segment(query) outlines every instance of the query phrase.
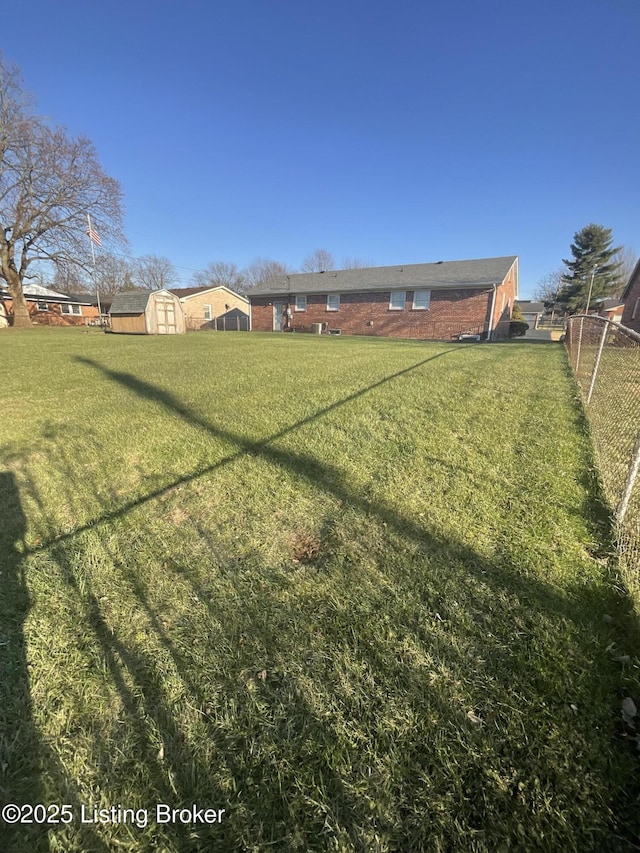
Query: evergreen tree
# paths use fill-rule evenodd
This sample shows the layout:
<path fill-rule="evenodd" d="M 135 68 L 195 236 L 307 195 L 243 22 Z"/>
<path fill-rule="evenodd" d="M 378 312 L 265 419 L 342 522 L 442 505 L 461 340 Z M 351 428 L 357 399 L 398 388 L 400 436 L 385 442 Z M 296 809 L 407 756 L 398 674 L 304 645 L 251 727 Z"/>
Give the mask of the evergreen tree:
<path fill-rule="evenodd" d="M 562 260 L 568 270 L 561 276 L 562 286 L 557 301 L 560 307 L 572 313 L 587 310 L 587 300 L 593 277 L 593 285 L 591 291 L 591 302 L 598 297 L 604 297 L 614 294 L 622 285 L 620 270 L 621 264 L 615 259 L 621 247 L 612 247 L 613 239 L 611 230 L 592 223 L 576 233 L 570 248 L 573 258 Z"/>

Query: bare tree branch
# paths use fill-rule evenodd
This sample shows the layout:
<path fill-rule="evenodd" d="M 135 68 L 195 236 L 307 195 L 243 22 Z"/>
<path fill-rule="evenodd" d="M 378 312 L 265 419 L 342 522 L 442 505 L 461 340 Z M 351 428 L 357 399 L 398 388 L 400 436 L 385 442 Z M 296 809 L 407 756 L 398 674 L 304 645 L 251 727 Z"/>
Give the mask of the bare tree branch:
<path fill-rule="evenodd" d="M 200 287 L 210 287 L 225 286 L 234 291 L 243 294 L 247 288 L 247 283 L 243 271 L 239 269 L 235 263 L 231 262 L 218 261 L 209 263 L 203 270 L 198 271 L 193 274 L 192 279 L 193 286 Z"/>
<path fill-rule="evenodd" d="M 364 269 L 374 267 L 375 263 L 369 260 L 353 257 L 345 257 L 342 262 L 342 269 L 348 270 L 349 269 Z"/>
<path fill-rule="evenodd" d="M 144 289 L 151 290 L 157 290 L 170 288 L 176 284 L 178 280 L 178 276 L 175 268 L 172 262 L 166 257 L 151 254 L 143 256 L 137 260 L 134 266 L 134 279 L 137 286 Z"/>
<path fill-rule="evenodd" d="M 23 90 L 19 71 L 0 56 L 0 278 L 4 279 L 13 301 L 15 325 L 31 325 L 22 286 L 31 265 L 45 262 L 85 265 L 91 252 L 86 231 L 88 214 L 104 245 L 116 241 L 120 248 L 126 244 L 122 229 L 122 193 L 118 182 L 106 175 L 99 163 L 93 144 L 85 137 L 71 138 L 64 129 L 52 126 L 32 113 L 30 102 Z"/>
<path fill-rule="evenodd" d="M 302 272 L 323 272 L 328 270 L 335 269 L 335 261 L 331 253 L 327 250 L 323 248 L 317 248 L 305 257 L 301 266 Z"/>
<path fill-rule="evenodd" d="M 243 271 L 246 288 L 249 289 L 268 280 L 296 272 L 293 268 L 276 260 L 258 257 L 247 266 Z"/>

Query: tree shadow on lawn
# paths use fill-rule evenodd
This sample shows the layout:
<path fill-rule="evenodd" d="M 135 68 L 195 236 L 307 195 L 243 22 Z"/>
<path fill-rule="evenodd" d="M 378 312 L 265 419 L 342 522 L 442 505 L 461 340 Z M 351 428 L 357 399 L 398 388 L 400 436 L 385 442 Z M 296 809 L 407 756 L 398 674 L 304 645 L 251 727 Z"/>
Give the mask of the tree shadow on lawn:
<path fill-rule="evenodd" d="M 616 679 L 604 648 L 616 629 L 601 622 L 602 612 L 617 614 L 627 605 L 602 585 L 577 585 L 560 590 L 535 578 L 534 567 L 506 547 L 490 560 L 463 543 L 438 534 L 380 501 L 371 500 L 348 487 L 341 472 L 306 454 L 293 454 L 267 445 L 276 438 L 251 443 L 195 416 L 173 396 L 133 377 L 100 369 L 108 376 L 212 434 L 236 442 L 238 452 L 203 471 L 188 476 L 32 550 L 34 556 L 47 549 L 80 605 L 124 710 L 126 726 L 118 747 L 128 756 L 132 749 L 145 768 L 147 791 L 176 805 L 214 800 L 231 811 L 228 822 L 206 836 L 192 837 L 183 828 L 164 828 L 175 849 L 260 849 L 277 843 L 280 849 L 326 849 L 332 840 L 360 849 L 448 849 L 476 840 L 478 850 L 509 830 L 516 847 L 518 821 L 531 832 L 597 849 L 596 838 L 614 849 L 626 849 L 624 834 L 637 831 L 614 798 L 629 780 L 597 782 L 592 773 L 607 773 L 606 763 L 619 747 L 611 743 L 616 701 L 611 695 L 612 716 L 588 719 L 589 697 L 607 695 Z M 77 551 L 87 547 L 81 536 L 153 499 L 249 452 L 309 483 L 389 532 L 383 544 L 371 548 L 367 568 L 350 559 L 339 517 L 326 517 L 324 554 L 314 566 L 269 566 L 257 555 L 237 555 L 215 531 L 186 525 L 179 535 L 207 538 L 242 609 L 230 610 L 228 597 L 217 589 L 219 580 L 171 558 L 165 568 L 194 591 L 194 635 L 206 637 L 203 610 L 222 628 L 222 638 L 209 653 L 185 644 L 184 627 L 165 626 L 153 591 L 145 586 L 143 567 L 130 567 L 103 541 L 106 554 L 125 584 L 117 585 L 145 615 L 148 627 L 168 656 L 196 710 L 202 741 L 182 730 L 164 685 L 162 667 L 121 638 L 104 613 L 87 570 L 78 575 Z M 95 737 L 96 778 L 117 787 L 111 753 Z M 547 707 L 528 721 L 527 693 L 547 697 Z M 460 744 L 445 761 L 438 754 L 438 739 Z M 541 638 L 535 614 L 543 612 L 550 628 Z M 529 849 L 543 843 L 541 835 L 529 837 Z M 341 592 L 338 601 L 328 592 L 332 585 Z M 253 588 L 257 575 L 262 580 L 258 597 Z M 73 493 L 75 475 L 69 471 L 68 486 Z M 606 734 L 593 736 L 596 723 Z M 158 739 L 167 747 L 159 758 Z"/>

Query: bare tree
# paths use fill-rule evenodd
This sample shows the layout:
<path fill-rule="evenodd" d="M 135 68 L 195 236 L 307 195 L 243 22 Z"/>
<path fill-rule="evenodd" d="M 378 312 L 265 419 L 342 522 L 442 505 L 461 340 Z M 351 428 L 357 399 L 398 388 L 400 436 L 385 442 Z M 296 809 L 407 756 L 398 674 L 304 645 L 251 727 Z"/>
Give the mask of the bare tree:
<path fill-rule="evenodd" d="M 205 268 L 194 273 L 192 277 L 193 285 L 199 287 L 213 287 L 224 286 L 241 294 L 245 292 L 247 285 L 244 273 L 233 263 L 219 261 L 209 263 Z"/>
<path fill-rule="evenodd" d="M 534 298 L 544 303 L 550 307 L 557 301 L 558 296 L 564 285 L 563 276 L 566 272 L 565 268 L 561 267 L 548 273 L 538 281 L 534 294 Z"/>
<path fill-rule="evenodd" d="M 18 70 L 0 56 L 0 278 L 4 279 L 12 299 L 15 326 L 31 326 L 23 288 L 24 281 L 30 278 L 37 266 L 47 262 L 85 266 L 90 254 L 87 233 L 87 214 L 91 215 L 93 228 L 103 242 L 114 238 L 124 243 L 122 229 L 122 193 L 119 184 L 102 170 L 92 143 L 85 137 L 71 138 L 64 129 L 50 125 L 32 112 Z"/>
<path fill-rule="evenodd" d="M 178 282 L 178 275 L 172 262 L 166 257 L 149 254 L 137 259 L 134 264 L 133 277 L 136 286 L 146 290 L 158 290 L 170 288 Z"/>
<path fill-rule="evenodd" d="M 249 289 L 268 280 L 293 273 L 295 270 L 287 265 L 271 259 L 258 257 L 245 268 L 243 272 L 246 288 Z"/>
<path fill-rule="evenodd" d="M 83 269 L 76 264 L 66 264 L 58 263 L 56 267 L 54 278 L 51 286 L 55 291 L 67 294 L 76 294 L 84 292 L 90 288 L 90 283 Z"/>
<path fill-rule="evenodd" d="M 112 296 L 116 293 L 131 290 L 136 287 L 132 265 L 128 259 L 115 255 L 106 253 L 96 258 L 96 264 L 91 276 L 90 288 L 105 296 Z"/>
<path fill-rule="evenodd" d="M 301 266 L 302 272 L 323 272 L 328 270 L 335 269 L 335 260 L 329 251 L 323 248 L 317 248 L 305 257 Z"/>
<path fill-rule="evenodd" d="M 355 257 L 345 257 L 342 262 L 342 269 L 348 270 L 351 269 L 364 269 L 374 267 L 375 263 L 368 260 Z"/>

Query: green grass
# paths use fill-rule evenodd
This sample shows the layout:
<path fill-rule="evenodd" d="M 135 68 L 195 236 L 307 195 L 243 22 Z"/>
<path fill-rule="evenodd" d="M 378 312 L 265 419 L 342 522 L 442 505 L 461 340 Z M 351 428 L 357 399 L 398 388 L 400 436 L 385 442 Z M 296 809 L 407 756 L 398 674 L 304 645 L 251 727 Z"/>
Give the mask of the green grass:
<path fill-rule="evenodd" d="M 590 450 L 562 347 L 527 343 L 469 346 L 347 338 L 207 333 L 169 338 L 137 338 L 54 330 L 0 335 L 4 371 L 1 420 L 3 520 L 0 619 L 0 799 L 17 803 L 70 803 L 77 817 L 69 826 L 0 828 L 0 849 L 15 851 L 228 851 L 361 850 L 374 851 L 629 850 L 638 838 L 638 753 L 621 724 L 620 700 L 632 695 L 639 705 L 636 616 L 610 562 L 606 511 L 598 502 Z M 80 805 L 154 810 L 157 802 L 227 809 L 220 825 L 80 824 Z"/>

